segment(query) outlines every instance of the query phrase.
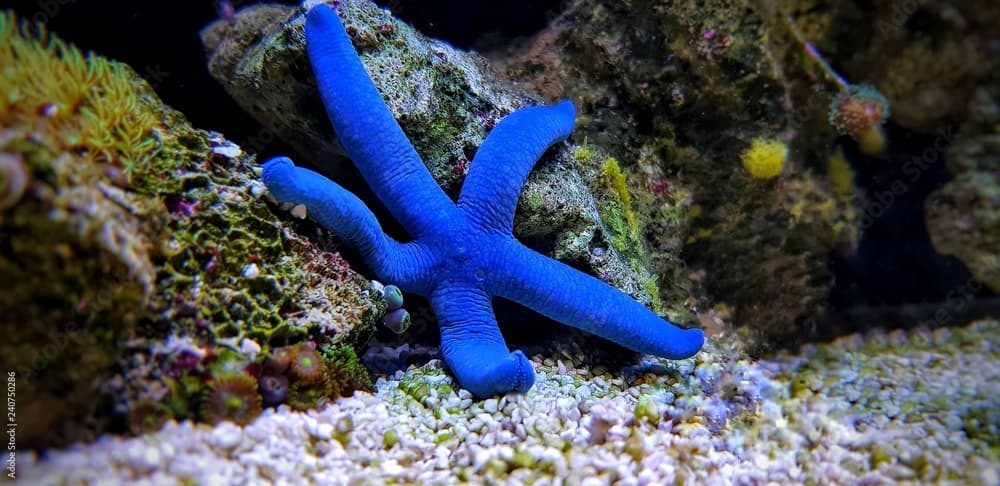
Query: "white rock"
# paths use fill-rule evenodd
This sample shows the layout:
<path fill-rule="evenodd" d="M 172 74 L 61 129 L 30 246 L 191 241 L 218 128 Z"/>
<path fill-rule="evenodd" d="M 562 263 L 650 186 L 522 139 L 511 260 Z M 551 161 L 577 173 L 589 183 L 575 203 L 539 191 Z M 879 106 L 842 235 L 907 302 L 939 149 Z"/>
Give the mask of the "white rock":
<path fill-rule="evenodd" d="M 218 154 L 224 156 L 228 158 L 234 158 L 238 157 L 243 153 L 240 147 L 230 142 L 226 142 L 222 145 L 216 146 L 211 149 L 213 153 Z"/>
<path fill-rule="evenodd" d="M 319 439 L 323 440 L 327 440 L 331 439 L 334 429 L 333 425 L 328 423 L 321 423 L 314 427 L 312 431 L 312 436 Z"/>
<path fill-rule="evenodd" d="M 208 438 L 210 445 L 222 451 L 228 451 L 236 447 L 241 442 L 242 436 L 242 430 L 234 424 L 228 421 L 224 421 L 216 426 L 212 431 Z"/>
<path fill-rule="evenodd" d="M 255 340 L 248 338 L 243 338 L 240 342 L 240 349 L 242 353 L 248 356 L 252 359 L 261 352 L 261 347 Z"/>
<path fill-rule="evenodd" d="M 125 459 L 128 465 L 134 470 L 142 472 L 149 472 L 159 466 L 161 459 L 160 451 L 155 447 L 149 445 L 141 444 L 126 450 Z"/>
<path fill-rule="evenodd" d="M 242 270 L 242 277 L 250 279 L 255 278 L 259 276 L 260 272 L 259 268 L 257 264 L 252 262 L 244 266 Z"/>
<path fill-rule="evenodd" d="M 492 414 L 497 412 L 498 408 L 498 400 L 495 398 L 491 398 L 484 401 L 482 405 L 483 405 L 483 410 L 488 413 Z"/>

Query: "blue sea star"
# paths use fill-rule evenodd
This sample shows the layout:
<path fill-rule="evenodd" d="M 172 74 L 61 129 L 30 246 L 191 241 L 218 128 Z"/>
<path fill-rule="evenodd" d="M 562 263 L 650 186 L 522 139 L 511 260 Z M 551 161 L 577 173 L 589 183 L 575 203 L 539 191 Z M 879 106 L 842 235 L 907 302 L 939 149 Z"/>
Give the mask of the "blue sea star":
<path fill-rule="evenodd" d="M 437 185 L 379 95 L 334 10 L 321 4 L 308 11 L 305 28 L 308 53 L 326 110 L 340 142 L 368 183 L 413 239 L 403 244 L 384 234 L 376 218 L 360 199 L 318 173 L 295 166 L 287 157 L 276 157 L 263 164 L 262 178 L 271 193 L 281 201 L 305 206 L 309 216 L 357 249 L 377 278 L 429 299 L 440 325 L 442 357 L 461 386 L 480 398 L 513 391 L 525 392 L 534 384 L 534 371 L 522 351 L 509 352 L 492 310 L 492 296 L 507 298 L 563 324 L 579 328 L 639 352 L 675 359 L 690 357 L 700 349 L 704 340 L 701 329 L 684 330 L 663 319 L 622 292 L 601 281 L 523 246 L 512 236 L 513 219 L 520 190 L 535 163 L 548 147 L 567 138 L 574 127 L 575 109 L 570 101 L 519 109 L 501 120 L 484 140 L 473 159 L 456 204 Z"/>

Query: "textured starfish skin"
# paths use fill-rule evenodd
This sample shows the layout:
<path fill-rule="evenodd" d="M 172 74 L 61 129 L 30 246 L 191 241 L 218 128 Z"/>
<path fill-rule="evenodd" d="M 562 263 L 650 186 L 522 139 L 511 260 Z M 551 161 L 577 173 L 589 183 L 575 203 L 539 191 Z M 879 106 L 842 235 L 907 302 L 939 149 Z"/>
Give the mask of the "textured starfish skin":
<path fill-rule="evenodd" d="M 262 178 L 271 193 L 281 201 L 306 205 L 309 216 L 357 249 L 378 278 L 430 300 L 440 325 L 442 355 L 459 384 L 480 398 L 513 391 L 526 392 L 534 383 L 534 370 L 521 351 L 509 352 L 494 317 L 491 300 L 494 295 L 508 299 L 564 324 L 584 330 L 640 352 L 678 360 L 694 355 L 705 341 L 701 329 L 683 330 L 665 320 L 610 285 L 521 245 L 512 235 L 513 219 L 519 193 L 535 162 L 549 146 L 570 136 L 576 115 L 571 101 L 520 109 L 504 118 L 488 135 L 474 157 L 456 205 L 435 182 L 384 103 L 360 61 L 335 11 L 322 4 L 308 11 L 306 23 L 307 50 L 329 118 L 342 145 L 372 188 L 413 239 L 404 244 L 385 235 L 374 215 L 359 198 L 319 174 L 294 165 L 290 159 L 279 156 L 263 164 Z"/>

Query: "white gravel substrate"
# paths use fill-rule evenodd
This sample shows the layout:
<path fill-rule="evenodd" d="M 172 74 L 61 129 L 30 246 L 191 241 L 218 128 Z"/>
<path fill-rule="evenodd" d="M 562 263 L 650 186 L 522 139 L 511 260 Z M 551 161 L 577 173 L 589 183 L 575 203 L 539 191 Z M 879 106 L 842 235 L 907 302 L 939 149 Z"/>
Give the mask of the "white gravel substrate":
<path fill-rule="evenodd" d="M 649 362 L 608 372 L 573 358 L 587 355 L 574 342 L 531 350 L 538 380 L 530 393 L 474 402 L 465 391 L 455 392 L 438 359 L 378 381 L 374 394 L 360 393 L 304 414 L 286 409 L 270 410 L 246 428 L 224 423 L 215 427 L 171 422 L 158 433 L 136 438 L 105 437 L 93 443 L 49 452 L 43 460 L 21 452 L 17 469 L 22 484 L 362 484 L 403 483 L 424 484 L 487 483 L 526 484 L 882 484 L 905 483 L 1000 484 L 1000 438 L 1000 323 L 985 320 L 961 329 L 880 333 L 845 338 L 829 345 L 805 347 L 800 353 L 757 362 L 726 357 L 729 353 L 711 346 L 691 360 Z M 365 358 L 379 368 L 419 350 L 374 347 Z"/>

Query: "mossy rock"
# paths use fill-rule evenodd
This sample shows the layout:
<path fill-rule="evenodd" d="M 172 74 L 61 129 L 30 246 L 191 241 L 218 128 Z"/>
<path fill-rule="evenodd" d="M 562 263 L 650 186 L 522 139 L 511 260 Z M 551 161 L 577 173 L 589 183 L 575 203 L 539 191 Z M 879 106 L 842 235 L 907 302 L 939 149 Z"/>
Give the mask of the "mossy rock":
<path fill-rule="evenodd" d="M 1000 171 L 1000 143 L 995 128 L 1000 121 L 1000 115 L 995 108 L 1000 97 L 1000 90 L 994 82 L 991 87 L 978 90 L 970 102 L 970 119 L 962 128 L 947 153 L 947 164 L 953 178 L 930 195 L 926 202 L 926 222 L 931 241 L 940 253 L 954 256 L 962 261 L 977 280 L 995 292 L 1000 292 Z"/>
<path fill-rule="evenodd" d="M 456 195 L 476 149 L 495 124 L 509 112 L 541 101 L 497 78 L 484 59 L 472 53 L 461 52 L 443 42 L 424 37 L 370 1 L 350 0 L 337 3 L 337 11 L 378 91 L 438 183 L 451 195 Z M 304 9 L 260 4 L 239 10 L 233 20 L 216 22 L 202 30 L 202 39 L 209 53 L 209 71 L 246 111 L 299 152 L 321 163 L 317 170 L 350 187 L 352 171 L 343 169 L 347 162 L 325 117 L 305 51 Z M 620 198 L 599 175 L 605 159 L 575 157 L 561 144 L 540 160 L 521 193 L 515 223 L 515 235 L 535 249 L 602 278 L 647 305 L 654 306 L 657 300 L 656 279 L 651 276 L 644 247 L 634 241 L 615 241 L 622 228 L 615 228 L 625 207 L 613 200 Z"/>
<path fill-rule="evenodd" d="M 653 273 L 659 277 L 660 299 L 703 312 L 724 304 L 752 349 L 759 350 L 806 336 L 808 318 L 822 312 L 832 282 L 825 262 L 834 249 L 853 250 L 857 236 L 856 211 L 849 196 L 838 196 L 823 170 L 811 160 L 826 160 L 834 132 L 827 122 L 827 105 L 837 89 L 832 81 L 809 75 L 817 70 L 791 29 L 787 17 L 769 7 L 722 0 L 692 3 L 641 1 L 576 0 L 568 3 L 545 31 L 509 55 L 505 67 L 509 76 L 531 85 L 551 98 L 574 98 L 584 115 L 576 133 L 610 149 L 630 183 L 637 218 L 646 224 L 643 234 Z M 771 180 L 756 180 L 741 165 L 741 155 L 755 139 L 779 140 L 790 155 L 781 174 Z"/>
<path fill-rule="evenodd" d="M 171 357 L 154 355 L 167 337 L 183 337 L 211 354 L 246 337 L 262 346 L 312 339 L 323 345 L 365 346 L 385 306 L 364 277 L 352 271 L 329 242 L 299 238 L 298 230 L 316 231 L 308 222 L 285 224 L 263 197 L 265 187 L 256 180 L 252 158 L 217 134 L 193 129 L 179 113 L 163 105 L 147 83 L 127 66 L 76 50 L 37 26 L 19 23 L 10 13 L 0 13 L 0 81 L 6 92 L 0 101 L 0 173 L 4 193 L 0 194 L 0 308 L 4 309 L 0 330 L 7 337 L 0 345 L 0 365 L 18 373 L 19 446 L 38 447 L 87 438 L 106 430 L 113 418 L 167 387 L 161 380 Z"/>

